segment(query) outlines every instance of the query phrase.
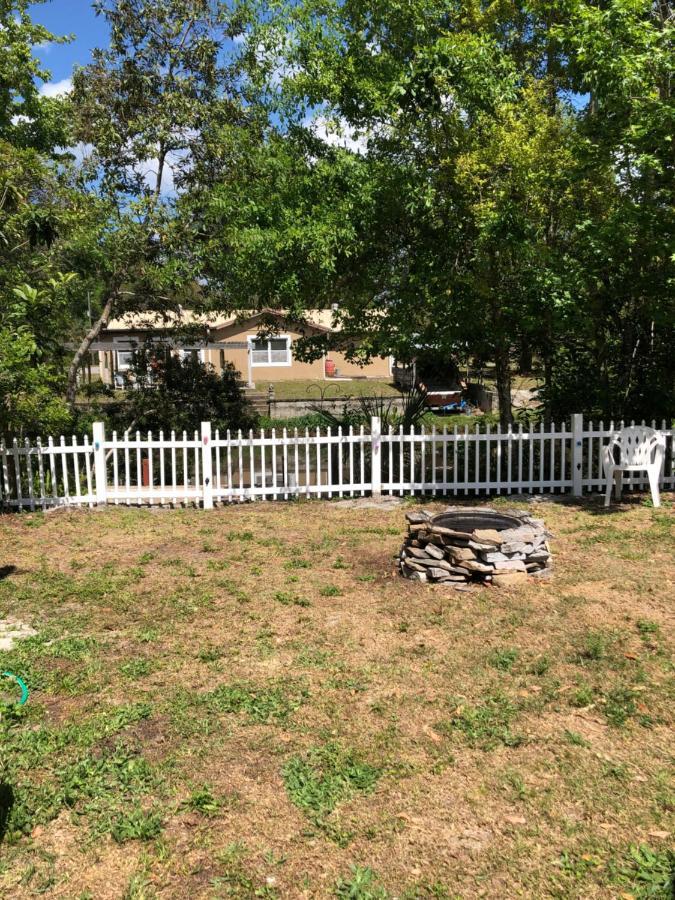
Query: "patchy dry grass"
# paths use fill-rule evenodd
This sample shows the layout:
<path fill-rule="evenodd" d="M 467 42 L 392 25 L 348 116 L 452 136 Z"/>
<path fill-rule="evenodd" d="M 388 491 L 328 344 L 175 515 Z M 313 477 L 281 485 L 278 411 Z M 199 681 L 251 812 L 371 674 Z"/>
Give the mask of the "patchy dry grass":
<path fill-rule="evenodd" d="M 0 896 L 88 898 L 342 897 L 347 898 L 668 897 L 673 816 L 672 659 L 673 540 L 671 510 L 651 510 L 637 500 L 604 514 L 598 501 L 536 505 L 555 534 L 556 579 L 509 593 L 483 587 L 470 594 L 409 583 L 393 574 L 393 558 L 403 533 L 403 510 L 348 509 L 325 503 L 258 504 L 209 512 L 112 509 L 0 518 L 3 574 L 0 584 L 0 616 L 27 620 L 40 633 L 0 657 L 1 666 L 25 676 L 32 694 L 24 713 L 6 705 L 0 725 Z"/>

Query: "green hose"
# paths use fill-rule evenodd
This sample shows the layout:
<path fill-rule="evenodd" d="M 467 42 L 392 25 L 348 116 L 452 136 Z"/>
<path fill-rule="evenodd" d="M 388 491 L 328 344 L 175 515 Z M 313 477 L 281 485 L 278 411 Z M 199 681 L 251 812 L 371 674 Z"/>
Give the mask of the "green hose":
<path fill-rule="evenodd" d="M 18 702 L 18 705 L 24 705 L 27 701 L 29 696 L 29 692 L 27 687 L 23 680 L 12 672 L 6 671 L 2 672 L 2 676 L 9 678 L 15 681 L 21 689 L 21 698 Z"/>

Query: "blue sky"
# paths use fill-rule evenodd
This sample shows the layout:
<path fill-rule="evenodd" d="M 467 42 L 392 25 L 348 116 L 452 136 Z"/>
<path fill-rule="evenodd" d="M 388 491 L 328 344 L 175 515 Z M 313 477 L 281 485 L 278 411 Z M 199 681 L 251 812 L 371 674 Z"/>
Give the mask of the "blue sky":
<path fill-rule="evenodd" d="M 88 62 L 93 48 L 99 46 L 108 46 L 108 29 L 103 18 L 94 14 L 90 0 L 52 0 L 43 4 L 34 4 L 29 10 L 34 21 L 45 26 L 52 32 L 58 35 L 72 34 L 74 38 L 70 44 L 61 45 L 53 44 L 43 47 L 36 48 L 36 54 L 45 67 L 51 71 L 51 84 L 57 84 L 63 82 L 70 77 L 74 66 Z"/>

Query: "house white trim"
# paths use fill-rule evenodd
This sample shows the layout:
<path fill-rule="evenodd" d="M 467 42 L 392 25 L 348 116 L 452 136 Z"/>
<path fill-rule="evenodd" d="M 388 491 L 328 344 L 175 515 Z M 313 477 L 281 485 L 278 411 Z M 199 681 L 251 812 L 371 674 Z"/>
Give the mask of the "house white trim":
<path fill-rule="evenodd" d="M 290 367 L 292 364 L 291 337 L 287 334 L 276 334 L 266 338 L 259 338 L 253 335 L 247 336 L 250 364 L 251 368 L 276 367 Z M 285 340 L 286 344 L 285 351 L 279 349 L 273 350 L 271 342 Z M 260 349 L 256 349 L 254 344 L 264 342 L 266 345 L 266 351 Z M 285 353 L 285 360 L 273 359 L 273 353 L 279 354 Z M 267 356 L 266 361 L 262 361 L 259 356 L 256 360 L 256 354 L 261 354 L 266 352 Z"/>
<path fill-rule="evenodd" d="M 123 349 L 115 348 L 115 371 L 120 372 L 127 372 L 131 367 L 134 350 L 133 348 L 125 348 Z M 122 357 L 126 357 L 126 361 L 122 361 Z"/>

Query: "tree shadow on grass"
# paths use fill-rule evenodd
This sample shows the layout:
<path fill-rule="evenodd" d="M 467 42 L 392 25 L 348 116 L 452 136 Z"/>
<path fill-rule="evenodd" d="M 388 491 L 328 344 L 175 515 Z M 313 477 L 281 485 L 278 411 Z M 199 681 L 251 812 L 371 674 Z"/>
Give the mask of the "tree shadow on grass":
<path fill-rule="evenodd" d="M 661 492 L 661 507 L 653 506 L 651 495 L 648 491 L 642 492 L 624 490 L 620 499 L 615 498 L 613 494 L 609 507 L 604 505 L 604 495 L 601 503 L 587 506 L 587 511 L 592 515 L 598 517 L 614 517 L 624 515 L 635 508 L 641 508 L 659 511 L 667 511 L 672 507 L 673 495 L 669 492 Z"/>
<path fill-rule="evenodd" d="M 9 819 L 14 803 L 14 792 L 12 786 L 4 782 L 0 782 L 0 845 L 4 841 Z"/>

